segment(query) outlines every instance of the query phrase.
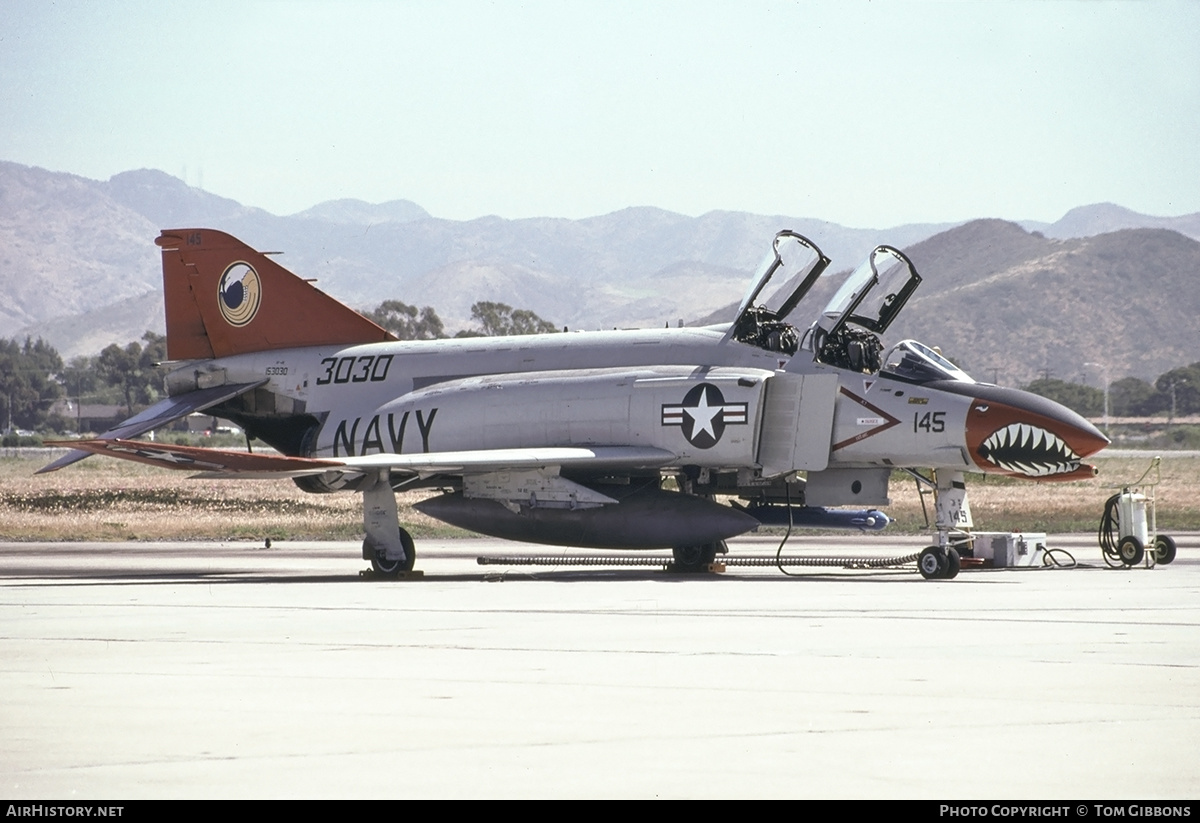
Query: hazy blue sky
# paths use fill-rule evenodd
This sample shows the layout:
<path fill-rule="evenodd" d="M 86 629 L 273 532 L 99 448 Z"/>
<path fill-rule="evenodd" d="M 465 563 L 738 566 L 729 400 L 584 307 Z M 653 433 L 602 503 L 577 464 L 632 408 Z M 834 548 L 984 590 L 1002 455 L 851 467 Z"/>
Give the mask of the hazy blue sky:
<path fill-rule="evenodd" d="M 221 195 L 284 215 L 332 198 L 411 199 L 441 218 L 591 216 L 633 205 L 653 205 L 694 216 L 718 208 L 808 217 L 867 227 L 990 216 L 1055 220 L 1073 206 L 1108 200 L 1156 216 L 1200 212 L 1200 2 L 886 2 L 246 2 L 0 2 L 0 159 L 101 179 L 133 168 L 158 168 Z"/>

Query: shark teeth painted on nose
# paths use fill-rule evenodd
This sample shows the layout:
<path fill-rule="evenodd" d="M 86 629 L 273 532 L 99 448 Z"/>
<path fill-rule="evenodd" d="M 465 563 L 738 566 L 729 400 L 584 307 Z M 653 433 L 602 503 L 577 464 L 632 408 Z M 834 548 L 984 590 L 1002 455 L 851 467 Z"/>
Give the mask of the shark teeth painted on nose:
<path fill-rule="evenodd" d="M 1080 465 L 1080 457 L 1059 437 L 1046 429 L 1026 423 L 1013 423 L 995 432 L 985 439 L 979 449 L 980 456 L 1001 469 L 1028 477 L 1045 477 L 1076 471 Z"/>

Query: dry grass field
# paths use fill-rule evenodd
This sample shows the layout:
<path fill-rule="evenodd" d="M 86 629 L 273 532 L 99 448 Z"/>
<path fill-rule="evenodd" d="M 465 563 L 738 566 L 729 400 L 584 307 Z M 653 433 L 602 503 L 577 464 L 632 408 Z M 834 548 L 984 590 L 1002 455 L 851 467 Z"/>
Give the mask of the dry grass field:
<path fill-rule="evenodd" d="M 35 475 L 39 460 L 0 459 L 0 540 L 204 540 L 361 539 L 361 501 L 355 494 L 312 495 L 303 493 L 289 481 L 233 481 L 189 480 L 187 474 L 121 461 L 93 458 L 53 474 Z M 1112 486 L 1135 482 L 1150 464 L 1148 458 L 1099 459 L 1101 475 L 1093 480 L 1064 483 L 1036 483 L 970 476 L 968 484 L 976 528 L 994 531 L 1017 529 L 1055 533 L 1094 531 L 1099 523 L 1105 500 L 1116 491 Z M 1165 532 L 1200 530 L 1200 457 L 1170 457 L 1162 461 L 1162 483 L 1156 488 L 1159 528 Z M 892 505 L 886 510 L 897 521 L 890 529 L 905 532 L 921 532 L 925 522 L 914 482 L 896 475 L 891 486 Z M 410 506 L 428 492 L 398 495 L 402 521 L 416 537 L 463 535 L 467 534 L 416 513 Z"/>
<path fill-rule="evenodd" d="M 361 499 L 352 493 L 317 495 L 304 493 L 288 480 L 221 481 L 189 479 L 186 472 L 166 470 L 127 461 L 92 458 L 60 471 L 44 475 L 34 475 L 41 462 L 21 459 L 0 459 L 0 540 L 199 540 L 362 539 Z M 398 495 L 402 521 L 416 537 L 466 534 L 411 510 L 411 504 L 426 495 Z"/>

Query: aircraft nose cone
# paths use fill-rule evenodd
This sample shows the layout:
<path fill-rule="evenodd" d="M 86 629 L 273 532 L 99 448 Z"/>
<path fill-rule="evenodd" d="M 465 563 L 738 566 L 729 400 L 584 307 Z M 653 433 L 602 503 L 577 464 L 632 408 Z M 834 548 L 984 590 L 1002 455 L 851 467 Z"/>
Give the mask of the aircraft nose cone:
<path fill-rule="evenodd" d="M 1094 469 L 1082 463 L 1082 459 L 1097 452 L 1109 444 L 1108 438 L 1082 416 L 1053 401 L 1024 391 L 986 386 L 973 386 L 971 392 L 973 399 L 967 417 L 966 440 L 972 459 L 984 471 L 1035 479 L 1072 479 L 1094 475 Z"/>

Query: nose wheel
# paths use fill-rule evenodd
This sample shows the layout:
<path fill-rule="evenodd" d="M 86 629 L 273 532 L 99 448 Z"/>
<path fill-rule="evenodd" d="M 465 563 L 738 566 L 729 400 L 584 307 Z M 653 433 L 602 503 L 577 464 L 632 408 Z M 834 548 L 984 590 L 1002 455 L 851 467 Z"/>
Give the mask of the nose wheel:
<path fill-rule="evenodd" d="M 961 567 L 961 560 L 957 551 L 952 547 L 944 549 L 940 546 L 929 546 L 921 552 L 918 558 L 918 568 L 922 576 L 926 579 L 952 579 L 958 575 Z"/>

